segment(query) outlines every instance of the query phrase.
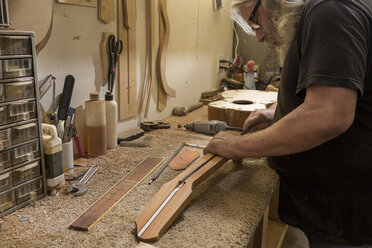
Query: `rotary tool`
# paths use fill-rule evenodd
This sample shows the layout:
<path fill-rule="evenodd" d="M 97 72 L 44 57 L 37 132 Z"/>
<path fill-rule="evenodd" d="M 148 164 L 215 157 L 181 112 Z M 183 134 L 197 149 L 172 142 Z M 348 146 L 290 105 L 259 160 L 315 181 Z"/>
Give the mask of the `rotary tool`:
<path fill-rule="evenodd" d="M 184 126 L 187 130 L 194 131 L 200 133 L 208 134 L 213 135 L 221 131 L 232 130 L 238 131 L 242 131 L 243 129 L 238 127 L 234 127 L 228 126 L 226 122 L 216 120 L 212 120 L 210 121 L 199 121 L 184 125 Z M 183 126 L 179 125 L 177 126 L 180 128 Z"/>

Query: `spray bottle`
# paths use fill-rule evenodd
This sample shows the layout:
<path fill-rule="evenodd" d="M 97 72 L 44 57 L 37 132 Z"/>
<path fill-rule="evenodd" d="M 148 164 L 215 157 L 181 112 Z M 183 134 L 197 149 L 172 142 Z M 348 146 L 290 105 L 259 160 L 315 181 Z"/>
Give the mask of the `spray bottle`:
<path fill-rule="evenodd" d="M 244 85 L 245 88 L 250 90 L 254 90 L 256 89 L 254 76 L 253 73 L 253 66 L 255 65 L 255 61 L 251 60 L 250 59 L 247 63 L 247 73 Z"/>

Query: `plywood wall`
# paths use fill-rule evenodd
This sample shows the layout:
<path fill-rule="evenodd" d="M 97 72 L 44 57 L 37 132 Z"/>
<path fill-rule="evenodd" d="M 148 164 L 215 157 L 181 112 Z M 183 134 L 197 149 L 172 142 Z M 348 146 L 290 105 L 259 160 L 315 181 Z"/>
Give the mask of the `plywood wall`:
<path fill-rule="evenodd" d="M 170 0 L 168 4 L 168 11 L 171 32 L 168 50 L 166 74 L 169 85 L 177 91 L 177 97 L 168 99 L 167 107 L 162 113 L 156 110 L 157 87 L 153 87 L 150 109 L 148 121 L 157 120 L 169 116 L 174 106 L 193 104 L 198 101 L 201 92 L 216 87 L 218 80 L 223 76 L 216 71 L 217 55 L 221 54 L 231 58 L 233 35 L 232 23 L 228 15 L 228 8 L 230 0 L 223 0 L 223 8 L 218 11 L 213 10 L 213 0 Z M 102 32 L 116 32 L 116 22 L 105 24 L 97 19 L 97 9 L 93 8 L 71 5 L 59 4 L 53 1 L 54 21 L 53 30 L 49 42 L 40 53 L 37 60 L 38 66 L 38 75 L 40 79 L 51 73 L 57 77 L 57 93 L 62 91 L 65 75 L 73 74 L 76 80 L 71 106 L 77 108 L 78 112 L 83 109 L 84 103 L 89 97 L 89 93 L 93 91 L 99 91 L 102 99 L 107 89 L 107 84 L 103 78 L 103 73 L 107 73 L 102 70 L 100 51 Z M 139 90 L 144 78 L 146 45 L 145 40 L 145 0 L 137 0 L 137 89 Z M 139 119 L 136 118 L 118 123 L 118 132 L 137 127 Z M 42 103 L 47 106 L 51 103 L 51 92 L 44 96 Z M 77 127 L 82 126 L 83 118 L 79 117 Z M 85 131 L 80 128 L 82 133 Z"/>

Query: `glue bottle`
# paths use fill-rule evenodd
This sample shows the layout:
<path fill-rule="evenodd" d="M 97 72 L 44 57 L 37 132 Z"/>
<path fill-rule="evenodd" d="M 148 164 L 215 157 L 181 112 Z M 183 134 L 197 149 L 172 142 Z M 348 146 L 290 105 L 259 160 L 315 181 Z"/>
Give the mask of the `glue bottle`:
<path fill-rule="evenodd" d="M 63 171 L 62 156 L 62 141 L 58 136 L 56 126 L 42 123 L 42 129 L 43 145 L 44 151 L 45 163 L 47 182 L 48 189 L 53 189 L 65 182 L 65 179 Z"/>
<path fill-rule="evenodd" d="M 114 101 L 112 92 L 107 92 L 105 96 L 106 116 L 106 122 L 107 142 L 107 148 L 110 149 L 115 148 L 117 145 L 117 126 L 118 116 L 117 118 L 118 107 L 116 101 Z"/>
<path fill-rule="evenodd" d="M 106 122 L 106 118 L 105 101 L 99 99 L 99 92 L 94 92 L 90 94 L 90 101 L 85 101 L 85 114 L 86 120 L 85 127 L 86 125 L 87 148 L 87 152 L 89 156 L 98 156 L 105 155 L 107 150 L 107 145 Z"/>

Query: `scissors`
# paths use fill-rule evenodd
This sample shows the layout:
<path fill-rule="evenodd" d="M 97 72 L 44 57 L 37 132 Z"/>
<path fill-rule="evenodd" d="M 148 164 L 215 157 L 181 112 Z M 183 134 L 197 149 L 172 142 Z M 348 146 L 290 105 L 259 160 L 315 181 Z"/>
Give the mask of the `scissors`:
<path fill-rule="evenodd" d="M 120 40 L 116 41 L 115 36 L 111 34 L 108 38 L 108 51 L 110 59 L 110 64 L 108 76 L 108 89 L 110 93 L 112 93 L 115 79 L 116 71 L 116 66 L 123 47 L 123 42 Z"/>

